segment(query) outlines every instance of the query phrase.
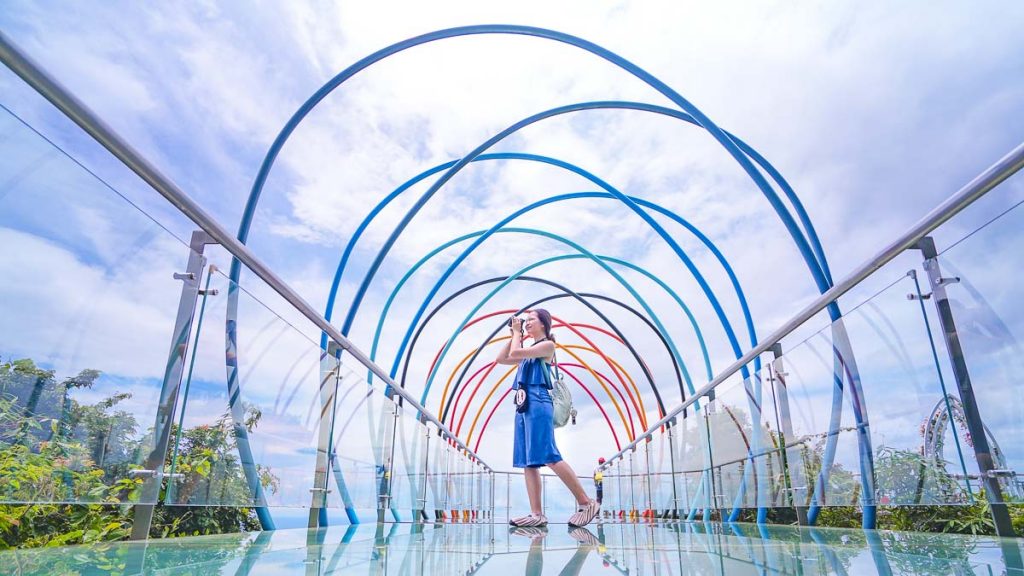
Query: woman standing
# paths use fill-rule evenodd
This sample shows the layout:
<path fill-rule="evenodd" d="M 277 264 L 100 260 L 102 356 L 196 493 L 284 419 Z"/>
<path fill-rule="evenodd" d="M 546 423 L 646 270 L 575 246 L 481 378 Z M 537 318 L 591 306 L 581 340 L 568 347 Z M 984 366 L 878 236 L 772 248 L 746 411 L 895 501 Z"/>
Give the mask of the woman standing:
<path fill-rule="evenodd" d="M 545 526 L 548 521 L 542 512 L 540 467 L 546 466 L 556 473 L 577 500 L 577 511 L 568 520 L 570 527 L 585 526 L 599 513 L 599 503 L 589 498 L 572 468 L 563 459 L 554 441 L 553 406 L 549 391 L 552 386 L 548 371 L 555 354 L 555 345 L 551 330 L 551 314 L 543 309 L 528 310 L 525 320 L 514 315 L 510 321 L 511 338 L 498 354 L 497 364 L 519 365 L 513 386 L 516 396 L 517 411 L 515 417 L 513 467 L 524 469 L 524 475 L 531 511 L 529 515 L 509 520 L 513 526 L 532 527 Z M 524 346 L 524 337 L 533 340 L 530 346 Z"/>

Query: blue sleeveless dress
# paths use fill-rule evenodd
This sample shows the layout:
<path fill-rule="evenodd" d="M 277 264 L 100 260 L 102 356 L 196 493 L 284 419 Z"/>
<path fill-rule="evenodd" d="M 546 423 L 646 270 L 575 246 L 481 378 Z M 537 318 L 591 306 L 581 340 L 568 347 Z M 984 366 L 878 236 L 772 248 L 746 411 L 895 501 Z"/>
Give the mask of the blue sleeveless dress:
<path fill-rule="evenodd" d="M 525 412 L 515 414 L 513 464 L 514 468 L 536 468 L 563 460 L 555 443 L 553 419 L 553 405 L 543 370 L 547 370 L 547 365 L 542 358 L 531 358 L 520 361 L 512 390 L 523 388 L 527 391 L 528 404 Z"/>

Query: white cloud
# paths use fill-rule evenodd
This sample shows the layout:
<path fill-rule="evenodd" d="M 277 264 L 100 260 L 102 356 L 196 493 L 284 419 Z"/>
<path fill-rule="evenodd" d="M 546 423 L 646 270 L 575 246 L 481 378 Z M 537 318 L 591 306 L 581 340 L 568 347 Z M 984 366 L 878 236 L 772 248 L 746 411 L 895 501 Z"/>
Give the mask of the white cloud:
<path fill-rule="evenodd" d="M 795 187 L 814 222 L 838 279 L 1017 142 L 1024 85 L 1015 67 L 1022 46 L 1013 24 L 1021 7 L 1008 3 L 984 15 L 950 2 L 920 7 L 841 5 L 646 3 L 491 6 L 458 1 L 443 8 L 424 3 L 356 4 L 309 3 L 259 7 L 200 4 L 164 8 L 109 5 L 93 10 L 17 3 L 0 18 L 9 34 L 231 228 L 235 225 L 261 159 L 275 135 L 301 103 L 329 78 L 375 49 L 429 30 L 483 22 L 512 22 L 563 30 L 608 47 L 659 77 L 771 160 Z M 369 209 L 394 188 L 421 170 L 462 156 L 485 139 L 525 116 L 559 105 L 594 99 L 627 99 L 666 104 L 666 99 L 604 61 L 567 46 L 533 38 L 482 36 L 441 41 L 404 52 L 362 72 L 322 102 L 284 147 L 264 192 L 250 244 L 309 301 L 321 306 L 341 249 Z M 665 205 L 702 228 L 726 255 L 745 289 L 759 334 L 769 333 L 817 293 L 800 255 L 760 193 L 707 133 L 674 120 L 637 112 L 590 110 L 534 124 L 494 149 L 545 154 L 575 162 L 624 191 Z M 522 205 L 558 193 L 596 189 L 593 185 L 559 170 L 515 161 L 467 166 L 422 209 L 385 259 L 351 334 L 366 352 L 385 296 L 409 266 L 434 246 L 469 231 L 482 230 Z M 640 219 L 611 200 L 551 204 L 511 223 L 559 232 L 593 251 L 634 261 L 671 284 L 699 318 L 716 370 L 734 357 L 708 301 L 682 265 Z M 55 337 L 29 320 L 36 306 L 55 319 L 76 317 L 78 306 L 92 307 L 101 319 L 127 306 L 102 290 L 112 274 L 83 256 L 56 252 L 56 239 L 75 235 L 56 230 L 49 243 L 32 240 L 31 249 L 74 271 L 73 284 L 35 267 L 36 295 L 12 287 L 11 321 L 26 325 L 20 346 L 45 358 L 57 347 Z M 287 370 L 319 333 L 249 276 L 245 285 L 295 327 L 277 347 L 257 332 L 271 317 L 252 301 L 240 322 L 252 355 L 270 345 L 252 396 L 271 403 L 281 382 L 306 382 Z M 570 252 L 553 241 L 501 234 L 479 247 L 434 300 L 480 278 L 508 274 L 543 257 Z M 112 356 L 116 343 L 101 335 L 78 344 L 82 354 L 111 359 L 110 367 L 128 376 L 154 373 L 166 337 L 157 329 L 173 312 L 127 295 L 130 317 L 151 333 L 126 344 L 131 350 L 152 338 L 150 352 Z M 425 181 L 396 201 L 370 227 L 354 253 L 334 316 L 339 322 L 371 259 L 429 183 Z M 391 311 L 378 356 L 387 367 L 421 298 L 465 243 L 440 256 L 412 279 Z M 672 300 L 645 280 L 635 279 L 677 343 L 699 385 L 704 376 L 692 331 Z M 738 304 L 717 262 L 676 225 L 657 217 L 706 275 L 746 347 Z M 102 210 L 71 204 L 89 254 L 117 254 L 126 237 Z M 634 302 L 622 288 L 591 264 L 574 261 L 535 270 L 576 290 L 607 293 Z M 421 378 L 436 348 L 468 310 L 477 291 L 436 319 L 414 357 L 414 378 Z M 541 294 L 535 287 L 510 286 L 483 310 L 514 307 Z M 42 126 L 60 126 L 46 105 L 18 96 L 16 109 Z M 201 370 L 204 379 L 222 378 L 215 322 Z M 161 294 L 156 276 L 132 276 L 133 292 Z M 149 213 L 166 213 L 165 202 L 128 189 Z M 904 272 L 895 265 L 863 287 L 866 294 Z M 1009 194 L 987 205 L 997 207 L 1020 196 L 1018 182 Z M 558 302 L 563 311 L 589 318 L 583 308 Z M 661 349 L 647 334 L 637 337 L 647 350 Z M 166 282 L 167 299 L 176 302 L 174 283 Z"/>

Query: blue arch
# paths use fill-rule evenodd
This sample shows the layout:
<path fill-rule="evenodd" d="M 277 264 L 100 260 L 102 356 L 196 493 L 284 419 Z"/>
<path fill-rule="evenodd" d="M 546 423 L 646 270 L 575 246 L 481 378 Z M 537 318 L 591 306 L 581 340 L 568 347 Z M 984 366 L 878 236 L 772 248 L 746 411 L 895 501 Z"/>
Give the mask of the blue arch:
<path fill-rule="evenodd" d="M 258 198 L 274 160 L 292 132 L 315 105 L 344 81 L 376 62 L 393 54 L 421 44 L 451 37 L 479 34 L 514 34 L 545 38 L 578 47 L 594 54 L 627 71 L 659 92 L 692 116 L 697 124 L 704 128 L 719 142 L 763 192 L 786 226 L 809 268 L 820 291 L 826 292 L 831 283 L 822 266 L 816 261 L 812 250 L 778 197 L 753 165 L 730 138 L 698 109 L 667 85 L 637 66 L 615 54 L 591 42 L 563 33 L 539 28 L 509 25 L 482 25 L 456 28 L 432 32 L 402 41 L 365 57 L 336 76 L 319 90 L 295 113 L 275 140 L 262 164 L 244 213 L 239 232 L 239 240 L 245 243 Z M 865 489 L 865 498 L 869 498 L 868 491 L 873 491 L 870 478 L 874 474 L 866 412 L 855 409 L 854 414 L 858 423 L 862 460 L 862 479 Z M 445 173 L 422 200 L 417 203 L 403 221 L 403 227 L 427 199 L 469 161 L 469 157 L 462 159 Z M 363 285 L 368 285 L 386 253 L 397 239 L 398 230 L 385 244 L 366 277 Z M 873 502 L 865 502 L 865 527 L 873 527 L 874 507 Z M 233 259 L 230 278 L 237 283 L 240 273 L 240 263 Z M 863 397 L 858 378 L 854 378 L 850 383 L 862 401 L 854 405 L 862 405 Z M 834 321 L 840 317 L 838 306 L 833 303 L 828 309 Z M 229 308 L 237 311 L 237 294 L 229 294 Z M 513 126 L 512 131 L 537 120 L 532 117 Z M 498 137 L 478 148 L 472 156 L 487 148 Z M 235 372 L 228 366 L 229 389 Z M 247 443 L 243 442 L 240 452 L 248 452 Z M 228 323 L 234 324 L 234 317 L 229 317 Z M 226 336 L 230 339 L 232 330 L 228 329 Z M 841 395 L 841 383 L 836 387 Z"/>
<path fill-rule="evenodd" d="M 625 287 L 647 313 L 668 342 L 676 361 L 681 368 L 688 385 L 692 389 L 692 383 L 684 362 L 669 334 L 658 317 L 645 301 L 632 287 L 628 282 L 606 264 L 598 257 L 578 244 L 554 234 L 538 230 L 522 229 L 508 229 L 513 231 L 538 235 L 553 239 L 569 246 L 601 267 Z M 427 379 L 421 398 L 421 404 L 426 401 L 433 379 L 441 362 L 450 348 L 461 329 L 469 320 L 467 319 L 458 328 L 447 342 Z M 500 284 L 493 293 L 506 285 L 515 278 L 538 265 L 578 257 L 575 255 L 566 255 L 546 259 L 532 265 L 511 276 Z M 402 351 L 396 354 L 392 367 L 392 374 L 397 373 L 397 369 L 402 357 Z M 480 233 L 480 237 L 485 237 L 496 232 L 492 231 Z M 411 323 L 410 327 L 414 329 L 418 322 L 418 318 Z M 478 310 L 481 303 L 473 310 Z"/>
<path fill-rule="evenodd" d="M 656 276 L 629 262 L 613 257 L 596 255 L 592 258 L 584 253 L 560 257 L 563 260 L 585 258 L 597 259 L 616 263 L 639 272 L 654 281 L 670 295 L 681 308 L 693 327 L 701 350 L 709 380 L 713 377 L 706 346 L 701 330 L 692 313 L 676 292 Z M 482 236 L 486 231 L 478 231 L 458 237 L 439 246 L 415 263 L 398 282 L 386 301 L 379 318 L 374 335 L 370 358 L 375 359 L 384 324 L 391 306 L 401 289 L 416 271 L 432 258 L 448 248 L 471 238 Z M 571 244 L 565 237 L 531 228 L 503 228 L 494 233 L 520 233 L 537 235 L 551 238 L 564 243 Z M 669 337 L 668 342 L 673 359 L 682 370 L 690 388 L 693 389 L 692 382 L 677 350 Z M 398 366 L 404 354 L 398 353 L 395 358 L 392 370 L 392 376 L 396 375 Z M 660 330 L 668 338 L 663 326 L 656 320 Z M 417 324 L 413 323 L 412 328 L 416 328 Z"/>
<path fill-rule="evenodd" d="M 739 282 L 727 260 L 709 238 L 687 220 L 655 203 L 637 197 L 627 196 L 631 200 L 644 207 L 654 210 L 680 224 L 696 236 L 712 253 L 723 267 L 736 291 L 738 300 L 742 311 L 752 346 L 757 344 L 756 333 L 745 295 Z M 330 321 L 342 276 L 356 243 L 374 217 L 403 192 L 429 176 L 438 173 L 446 166 L 454 165 L 454 161 L 427 170 L 404 183 L 380 202 L 360 224 L 347 245 L 338 266 L 328 298 L 324 316 Z M 612 186 L 588 171 L 571 163 L 545 156 L 520 153 L 497 153 L 478 156 L 474 161 L 495 160 L 524 160 L 548 164 L 568 170 L 587 179 L 608 191 L 604 192 L 580 193 L 579 197 L 614 198 Z M 354 303 L 349 309 L 346 325 L 350 328 L 358 311 L 358 307 Z M 755 371 L 760 370 L 760 358 L 755 360 Z M 322 346 L 326 346 L 326 334 L 322 334 Z"/>

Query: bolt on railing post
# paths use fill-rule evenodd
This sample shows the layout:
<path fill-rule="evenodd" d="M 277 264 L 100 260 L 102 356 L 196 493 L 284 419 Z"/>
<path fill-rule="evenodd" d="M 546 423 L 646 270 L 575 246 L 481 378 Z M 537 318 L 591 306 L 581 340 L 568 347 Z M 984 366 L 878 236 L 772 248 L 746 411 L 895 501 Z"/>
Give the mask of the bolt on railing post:
<path fill-rule="evenodd" d="M 186 271 L 182 274 L 174 274 L 174 278 L 183 282 L 174 328 L 171 337 L 171 344 L 163 380 L 154 428 L 154 447 L 143 463 L 143 470 L 147 475 L 140 492 L 139 504 L 135 504 L 131 540 L 147 539 L 155 507 L 160 497 L 160 491 L 164 477 L 163 469 L 167 454 L 184 369 L 184 365 L 199 293 L 200 280 L 206 263 L 204 252 L 205 246 L 217 242 L 204 231 L 198 230 L 193 232 L 190 243 L 190 250 Z"/>
<path fill-rule="evenodd" d="M 992 472 L 995 468 L 989 444 L 974 392 L 969 372 L 946 291 L 945 285 L 959 282 L 959 278 L 943 278 L 940 270 L 935 243 L 931 237 L 925 236 L 914 246 L 921 251 L 925 259 L 923 264 L 932 292 L 931 299 L 934 303 L 957 385 L 968 430 L 972 439 L 975 456 L 997 534 L 1004 537 L 1016 537 L 998 479 Z"/>

